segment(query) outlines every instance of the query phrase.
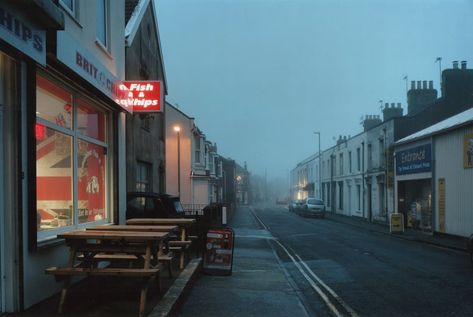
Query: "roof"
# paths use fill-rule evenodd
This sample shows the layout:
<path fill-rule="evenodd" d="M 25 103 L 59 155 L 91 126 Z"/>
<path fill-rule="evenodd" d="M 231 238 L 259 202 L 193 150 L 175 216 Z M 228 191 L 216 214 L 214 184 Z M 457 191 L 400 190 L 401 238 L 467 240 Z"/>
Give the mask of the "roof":
<path fill-rule="evenodd" d="M 421 139 L 437 134 L 443 133 L 448 131 L 468 124 L 473 122 L 473 108 L 470 109 L 448 118 L 433 125 L 401 139 L 395 143 L 397 145 L 412 142 L 416 140 Z"/>
<path fill-rule="evenodd" d="M 165 91 L 165 94 L 167 94 L 167 84 L 165 68 L 160 39 L 157 17 L 156 7 L 153 0 L 125 0 L 125 46 L 129 47 L 133 41 L 148 7 L 151 5 L 151 9 L 154 17 L 155 22 L 156 34 L 159 53 L 158 51 L 161 66 L 163 74 L 163 83 Z"/>

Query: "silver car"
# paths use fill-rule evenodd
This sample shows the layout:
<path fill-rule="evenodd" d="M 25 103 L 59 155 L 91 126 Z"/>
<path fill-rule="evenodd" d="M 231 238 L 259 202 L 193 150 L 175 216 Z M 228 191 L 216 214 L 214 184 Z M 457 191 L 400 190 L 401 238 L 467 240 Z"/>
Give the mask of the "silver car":
<path fill-rule="evenodd" d="M 325 205 L 323 201 L 319 199 L 309 197 L 304 200 L 303 209 L 304 214 L 308 216 L 318 216 L 322 218 L 326 217 L 325 216 Z"/>

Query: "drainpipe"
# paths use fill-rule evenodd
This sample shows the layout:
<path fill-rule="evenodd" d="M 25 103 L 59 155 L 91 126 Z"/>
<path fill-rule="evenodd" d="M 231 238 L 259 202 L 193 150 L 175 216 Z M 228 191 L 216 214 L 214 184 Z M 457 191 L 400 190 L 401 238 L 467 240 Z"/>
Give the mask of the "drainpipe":
<path fill-rule="evenodd" d="M 365 171 L 364 162 L 364 140 L 362 143 L 362 193 L 363 191 L 362 198 L 362 213 L 364 219 L 365 217 L 365 184 L 364 169 Z"/>

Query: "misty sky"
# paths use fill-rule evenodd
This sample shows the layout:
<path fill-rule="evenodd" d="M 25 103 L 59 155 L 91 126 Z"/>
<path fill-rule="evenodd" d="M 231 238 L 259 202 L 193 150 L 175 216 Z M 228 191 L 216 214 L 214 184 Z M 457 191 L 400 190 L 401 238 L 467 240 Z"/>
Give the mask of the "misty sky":
<path fill-rule="evenodd" d="M 473 67 L 473 0 L 359 0 L 355 1 L 317 0 L 156 0 L 160 35 L 168 86 L 168 102 L 179 105 L 179 109 L 196 118 L 196 123 L 210 141 L 217 143 L 219 153 L 226 157 L 231 157 L 241 164 L 246 161 L 251 172 L 263 175 L 267 168 L 268 178 L 280 177 L 287 178 L 288 173 L 299 162 L 317 151 L 316 130 L 321 132 L 322 150 L 332 146 L 339 135 L 355 135 L 361 132 L 360 117 L 369 114 L 381 115 L 380 102 L 400 102 L 407 113 L 405 76 L 410 80 L 433 80 L 435 89 L 439 89 L 439 67 L 435 57 L 442 57 L 442 68 L 450 68 L 453 60 L 467 60 L 469 69 Z"/>

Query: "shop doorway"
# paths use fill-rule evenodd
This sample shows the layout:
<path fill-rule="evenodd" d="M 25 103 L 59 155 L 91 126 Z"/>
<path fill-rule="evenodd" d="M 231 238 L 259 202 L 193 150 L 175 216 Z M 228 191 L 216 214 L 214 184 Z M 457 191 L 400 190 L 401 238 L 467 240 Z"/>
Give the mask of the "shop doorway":
<path fill-rule="evenodd" d="M 402 181 L 398 183 L 398 211 L 404 215 L 405 226 L 408 228 L 416 229 L 428 232 L 432 232 L 432 204 L 431 206 L 432 188 L 431 179 L 420 179 L 416 180 Z"/>

